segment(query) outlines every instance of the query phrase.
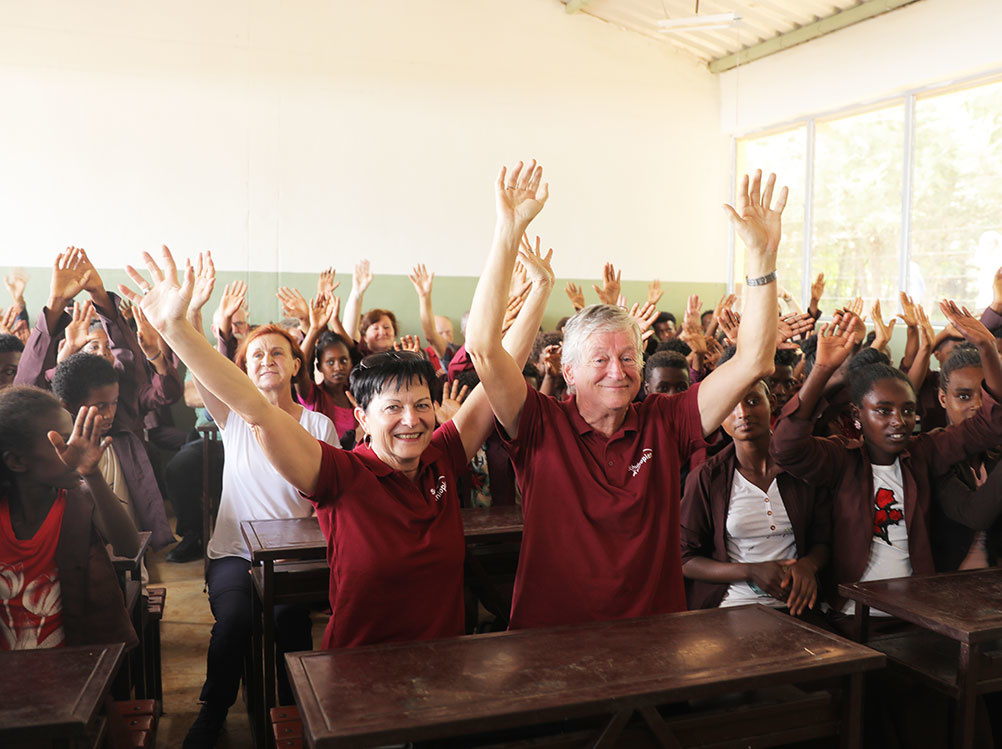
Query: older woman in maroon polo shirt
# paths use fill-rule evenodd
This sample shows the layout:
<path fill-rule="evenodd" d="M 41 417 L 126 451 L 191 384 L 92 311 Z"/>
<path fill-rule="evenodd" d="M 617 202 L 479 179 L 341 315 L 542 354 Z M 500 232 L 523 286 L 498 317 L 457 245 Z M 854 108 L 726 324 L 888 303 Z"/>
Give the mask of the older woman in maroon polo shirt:
<path fill-rule="evenodd" d="M 528 389 L 516 362 L 501 348 L 501 329 L 517 242 L 496 241 L 474 296 L 465 343 L 507 441 L 523 497 L 524 533 L 512 607 L 511 627 L 547 626 L 650 615 L 685 610 L 679 539 L 680 466 L 720 424 L 754 382 L 772 372 L 777 323 L 776 258 L 787 191 L 784 187 L 772 206 L 775 177 L 771 175 L 762 191 L 761 172 L 743 182 L 735 208 L 726 208 L 747 249 L 744 266 L 749 276 L 736 356 L 682 395 L 651 395 L 640 405 L 632 403 L 641 385 L 643 360 L 639 327 L 623 308 L 605 305 L 588 306 L 569 320 L 564 330 L 562 371 L 573 395 L 560 402 Z M 507 183 L 503 171 L 498 186 L 496 237 L 519 237 L 542 203 L 522 193 L 521 164 Z"/>
<path fill-rule="evenodd" d="M 493 414 L 481 387 L 475 389 L 452 419 L 435 429 L 435 374 L 429 363 L 411 353 L 384 352 L 363 359 L 352 375 L 352 388 L 358 391 L 356 415 L 370 439 L 348 453 L 314 439 L 288 412 L 269 403 L 242 371 L 216 351 L 184 317 L 193 291 L 193 275 L 189 262 L 183 285 L 178 284 L 174 259 L 164 247 L 165 274 L 147 253 L 144 257 L 154 281 L 152 285 L 130 267 L 127 271 L 145 295 L 121 288 L 138 305 L 203 386 L 252 427 L 268 459 L 280 475 L 314 503 L 327 539 L 332 614 L 324 639 L 324 647 L 342 647 L 463 635 L 463 574 L 464 546 L 456 478 L 493 429 Z M 522 255 L 533 289 L 508 335 L 515 359 L 525 362 L 554 281 L 547 257 L 526 253 Z"/>

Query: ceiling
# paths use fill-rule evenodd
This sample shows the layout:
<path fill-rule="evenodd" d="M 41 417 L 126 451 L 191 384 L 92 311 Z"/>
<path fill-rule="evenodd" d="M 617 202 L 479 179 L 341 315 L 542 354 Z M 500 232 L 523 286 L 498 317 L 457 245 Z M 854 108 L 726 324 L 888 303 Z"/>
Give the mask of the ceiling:
<path fill-rule="evenodd" d="M 728 57 L 742 50 L 754 49 L 757 57 L 769 54 L 909 3 L 916 0 L 698 0 L 633 0 L 561 0 L 567 7 L 567 13 L 582 12 L 616 25 L 673 46 L 707 64 L 714 73 L 735 65 L 737 59 Z M 733 27 L 689 31 L 671 34 L 658 33 L 657 21 L 665 19 L 689 18 L 695 15 L 696 5 L 700 16 L 734 12 L 742 17 L 741 22 Z"/>

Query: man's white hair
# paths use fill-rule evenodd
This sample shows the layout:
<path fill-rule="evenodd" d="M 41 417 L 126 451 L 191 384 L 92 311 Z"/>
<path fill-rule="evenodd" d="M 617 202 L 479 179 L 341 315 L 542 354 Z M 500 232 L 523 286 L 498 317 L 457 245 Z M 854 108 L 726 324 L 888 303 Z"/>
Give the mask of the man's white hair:
<path fill-rule="evenodd" d="M 623 307 L 603 304 L 594 304 L 582 309 L 568 320 L 563 331 L 562 362 L 573 366 L 583 363 L 584 350 L 588 339 L 594 334 L 602 332 L 627 332 L 632 334 L 638 372 L 642 367 L 642 339 L 638 323 Z"/>

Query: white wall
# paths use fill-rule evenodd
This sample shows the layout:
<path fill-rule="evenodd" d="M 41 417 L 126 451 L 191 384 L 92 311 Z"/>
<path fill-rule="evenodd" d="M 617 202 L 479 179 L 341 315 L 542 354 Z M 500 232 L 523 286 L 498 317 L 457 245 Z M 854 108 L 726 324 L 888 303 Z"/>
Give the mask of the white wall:
<path fill-rule="evenodd" d="M 823 113 L 984 72 L 1002 69 L 1002 47 L 999 43 L 999 30 L 1002 26 L 1002 2 L 998 0 L 924 0 L 719 75 L 721 94 L 721 132 L 741 135 L 812 114 Z"/>
<path fill-rule="evenodd" d="M 726 265 L 726 223 L 719 205 L 727 187 L 727 141 L 719 134 L 719 88 L 711 74 L 670 49 L 583 15 L 567 16 L 558 0 L 385 0 L 381 2 L 229 0 L 86 0 L 0 1 L 0 264 L 48 265 L 55 251 L 71 242 L 88 248 L 99 267 L 135 262 L 139 251 L 166 242 L 183 254 L 211 247 L 221 269 L 304 272 L 332 263 L 341 270 L 367 255 L 377 273 L 402 273 L 422 259 L 443 275 L 477 275 L 493 227 L 493 181 L 500 163 L 536 157 L 544 164 L 553 196 L 535 228 L 559 252 L 555 271 L 562 276 L 596 275 L 606 259 L 622 264 L 624 278 L 722 282 Z"/>

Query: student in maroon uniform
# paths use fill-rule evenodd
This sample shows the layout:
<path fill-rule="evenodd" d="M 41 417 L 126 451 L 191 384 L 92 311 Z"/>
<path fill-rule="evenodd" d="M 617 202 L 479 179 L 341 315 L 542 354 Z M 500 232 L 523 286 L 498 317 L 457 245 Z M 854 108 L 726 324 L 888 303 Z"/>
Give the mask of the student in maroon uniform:
<path fill-rule="evenodd" d="M 456 477 L 488 436 L 494 420 L 482 388 L 474 391 L 453 418 L 435 430 L 435 405 L 438 383 L 430 364 L 418 354 L 391 351 L 366 357 L 352 372 L 351 389 L 360 405 L 354 413 L 370 438 L 350 452 L 332 448 L 307 434 L 288 413 L 270 404 L 240 370 L 217 353 L 184 317 L 195 281 L 190 262 L 180 287 L 173 258 L 165 247 L 166 277 L 148 254 L 144 256 L 155 283 L 151 285 L 132 268 L 127 269 L 146 296 L 121 288 L 142 309 L 203 386 L 254 428 L 265 454 L 279 473 L 314 502 L 328 541 L 328 560 L 332 567 L 330 598 L 333 613 L 322 643 L 328 648 L 459 635 L 464 633 L 463 571 L 464 545 Z M 524 363 L 554 282 L 548 256 L 522 255 L 532 277 L 532 293 L 509 336 L 516 360 Z"/>
<path fill-rule="evenodd" d="M 750 275 L 737 356 L 680 396 L 650 395 L 640 404 L 633 403 L 642 384 L 643 364 L 639 326 L 624 308 L 597 304 L 579 311 L 565 326 L 562 371 L 575 395 L 560 402 L 528 389 L 519 365 L 500 346 L 500 333 L 518 238 L 542 206 L 548 192 L 522 192 L 524 172 L 520 164 L 506 184 L 503 171 L 498 186 L 497 240 L 474 296 L 465 344 L 507 439 L 523 499 L 524 533 L 511 616 L 512 627 L 545 626 L 657 614 L 685 610 L 679 539 L 680 466 L 722 422 L 753 383 L 771 373 L 776 340 L 777 307 L 775 266 L 787 189 L 781 191 L 773 207 L 774 175 L 762 189 L 761 172 L 743 182 L 736 211 L 728 206 L 732 222 L 748 248 L 745 267 Z M 527 167 L 537 185 L 538 166 Z"/>

